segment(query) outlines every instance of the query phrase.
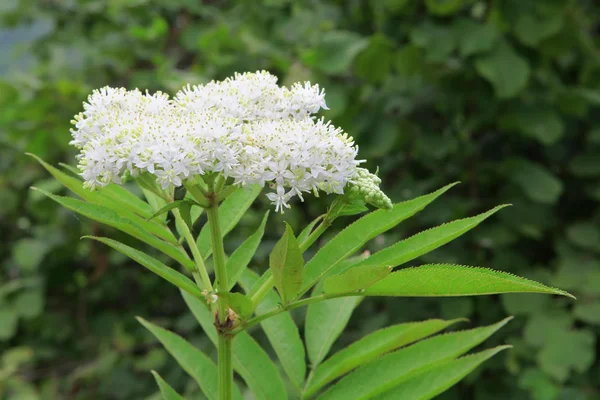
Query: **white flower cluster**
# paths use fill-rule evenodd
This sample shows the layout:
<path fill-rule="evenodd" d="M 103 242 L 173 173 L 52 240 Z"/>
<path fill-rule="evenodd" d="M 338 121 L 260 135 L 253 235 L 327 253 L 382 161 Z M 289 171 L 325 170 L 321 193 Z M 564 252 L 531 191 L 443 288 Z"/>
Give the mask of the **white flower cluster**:
<path fill-rule="evenodd" d="M 238 74 L 221 82 L 211 82 L 202 86 L 184 87 L 172 100 L 164 93 L 151 94 L 107 87 L 93 92 L 84 105 L 84 111 L 75 117 L 72 144 L 80 149 L 79 166 L 87 187 L 104 186 L 112 182 L 119 183 L 126 172 L 134 176 L 146 172 L 153 174 L 163 189 L 182 185 L 183 180 L 212 172 L 220 172 L 240 185 L 269 183 L 275 191 L 267 195 L 279 212 L 288 206 L 289 199 L 309 191 L 343 194 L 345 185 L 355 176 L 360 161 L 356 160 L 357 150 L 352 138 L 323 120 L 317 120 L 311 115 L 326 107 L 323 91 L 309 83 L 295 85 L 290 88 L 277 86 L 277 78 L 265 72 Z"/>

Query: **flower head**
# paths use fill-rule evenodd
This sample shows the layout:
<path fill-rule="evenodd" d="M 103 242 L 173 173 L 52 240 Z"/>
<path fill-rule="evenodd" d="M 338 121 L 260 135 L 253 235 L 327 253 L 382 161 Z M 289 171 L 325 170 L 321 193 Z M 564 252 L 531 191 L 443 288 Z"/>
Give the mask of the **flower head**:
<path fill-rule="evenodd" d="M 151 173 L 163 189 L 181 186 L 185 180 L 217 171 L 241 186 L 256 184 L 263 186 L 268 183 L 274 191 L 267 195 L 278 211 L 288 208 L 290 199 L 310 191 L 342 194 L 347 184 L 358 176 L 357 148 L 350 136 L 322 119 L 316 119 L 313 115 L 326 106 L 323 90 L 317 85 L 297 83 L 290 88 L 277 86 L 277 78 L 267 72 L 237 74 L 223 81 L 194 86 L 189 85 L 180 90 L 173 99 L 161 92 L 153 94 L 106 87 L 92 92 L 84 106 L 84 111 L 74 118 L 71 143 L 80 149 L 79 166 L 87 187 L 104 186 L 112 182 L 119 183 L 124 174 L 137 176 L 141 173 Z"/>

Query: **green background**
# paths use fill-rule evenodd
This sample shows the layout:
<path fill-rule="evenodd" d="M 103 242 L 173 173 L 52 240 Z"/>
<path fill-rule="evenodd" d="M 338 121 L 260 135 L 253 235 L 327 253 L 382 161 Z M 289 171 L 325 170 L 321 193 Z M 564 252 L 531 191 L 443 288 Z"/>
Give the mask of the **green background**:
<path fill-rule="evenodd" d="M 362 303 L 336 347 L 342 346 L 375 329 L 399 321 L 466 316 L 477 326 L 514 314 L 516 318 L 487 344 L 513 343 L 514 349 L 496 358 L 439 398 L 490 400 L 494 399 L 579 400 L 600 398 L 600 368 L 597 361 L 600 312 L 600 8 L 594 0 L 425 0 L 336 1 L 116 0 L 0 0 L 0 399 L 159 399 L 149 368 L 155 369 L 190 400 L 200 396 L 186 375 L 133 318 L 137 314 L 182 334 L 211 355 L 215 352 L 188 312 L 177 290 L 103 245 L 78 240 L 84 233 L 119 236 L 116 232 L 85 220 L 27 189 L 34 184 L 54 193 L 63 191 L 25 152 L 32 152 L 52 163 L 76 163 L 70 145 L 70 120 L 92 89 L 106 85 L 174 92 L 188 81 L 193 84 L 226 77 L 237 71 L 269 70 L 285 84 L 301 80 L 317 82 L 326 89 L 330 110 L 322 114 L 354 136 L 370 169 L 379 168 L 385 190 L 395 202 L 410 198 L 458 180 L 463 183 L 407 223 L 371 243 L 373 251 L 427 227 L 480 212 L 500 203 L 514 204 L 471 233 L 419 260 L 486 266 L 531 278 L 573 292 L 579 301 L 538 295 L 493 296 L 474 298 L 369 300 Z M 324 211 L 330 199 L 311 200 L 304 204 L 296 203 L 284 217 L 297 230 Z M 256 227 L 267 204 L 263 197 L 228 240 L 229 251 Z M 255 268 L 264 269 L 266 256 L 282 231 L 282 217 L 271 218 Z"/>

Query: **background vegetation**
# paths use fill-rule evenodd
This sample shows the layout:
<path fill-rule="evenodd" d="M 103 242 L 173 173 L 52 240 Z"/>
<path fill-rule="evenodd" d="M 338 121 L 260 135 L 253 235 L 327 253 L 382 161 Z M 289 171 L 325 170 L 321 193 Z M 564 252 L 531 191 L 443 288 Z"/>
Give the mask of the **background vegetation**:
<path fill-rule="evenodd" d="M 179 332 L 210 353 L 211 346 L 173 287 L 99 244 L 78 240 L 83 233 L 117 235 L 70 213 L 27 189 L 32 183 L 53 192 L 61 190 L 24 152 L 33 152 L 52 163 L 74 163 L 68 124 L 91 89 L 109 84 L 174 92 L 183 84 L 223 78 L 237 71 L 268 69 L 286 83 L 308 79 L 325 87 L 330 110 L 324 114 L 355 137 L 372 170 L 378 165 L 391 199 L 401 201 L 457 180 L 464 183 L 409 223 L 372 243 L 373 250 L 421 228 L 481 211 L 506 201 L 514 204 L 471 234 L 433 253 L 425 261 L 445 261 L 488 266 L 530 277 L 573 292 L 579 300 L 533 295 L 471 298 L 370 300 L 363 302 L 337 346 L 341 346 L 374 329 L 398 321 L 464 316 L 479 325 L 515 314 L 515 320 L 492 340 L 513 344 L 515 349 L 488 363 L 465 382 L 443 395 L 443 399 L 583 400 L 600 398 L 597 337 L 600 332 L 600 11 L 594 0 L 424 0 L 336 1 L 246 0 L 1 0 L 0 15 L 0 399 L 159 399 L 149 369 L 156 369 L 188 398 L 196 398 L 188 378 L 132 317 L 138 314 Z M 327 198 L 296 206 L 284 216 L 298 229 L 325 210 Z M 249 214 L 229 243 L 232 248 L 258 223 L 261 212 Z M 259 252 L 263 261 L 282 228 L 282 217 L 271 218 L 267 236 L 273 240 Z"/>

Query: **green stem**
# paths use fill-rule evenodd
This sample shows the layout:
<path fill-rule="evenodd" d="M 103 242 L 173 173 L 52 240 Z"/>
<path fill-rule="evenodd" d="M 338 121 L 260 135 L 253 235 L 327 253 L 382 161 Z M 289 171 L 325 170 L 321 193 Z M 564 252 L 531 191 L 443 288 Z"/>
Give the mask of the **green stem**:
<path fill-rule="evenodd" d="M 223 292 L 228 292 L 227 281 L 227 274 L 225 262 L 225 257 L 218 211 L 218 205 L 215 204 L 207 209 L 208 222 L 210 227 L 211 239 L 216 278 L 216 283 L 215 285 L 218 291 Z M 220 318 L 224 319 L 226 313 L 220 316 Z"/>
<path fill-rule="evenodd" d="M 310 247 L 328 228 L 331 224 L 332 221 L 328 220 L 327 215 L 324 219 L 317 227 L 303 242 L 299 244 L 299 246 L 302 252 L 306 251 Z"/>
<path fill-rule="evenodd" d="M 209 291 L 213 290 L 209 275 L 208 276 L 207 270 L 202 257 L 200 253 L 195 240 L 189 228 L 181 216 L 180 211 L 176 208 L 171 211 L 175 217 L 177 225 L 184 236 L 192 253 L 195 263 L 197 271 L 201 278 L 202 282 L 204 286 L 203 289 L 207 289 Z"/>
<path fill-rule="evenodd" d="M 214 190 L 212 193 L 212 204 L 207 209 L 208 222 L 210 227 L 211 240 L 213 251 L 213 257 L 215 269 L 216 279 L 215 285 L 218 292 L 224 293 L 228 292 L 228 283 L 225 261 L 225 256 L 219 218 L 218 207 L 218 203 L 215 199 Z M 218 360 L 219 382 L 219 400 L 232 400 L 232 394 L 233 378 L 232 355 L 231 345 L 233 338 L 230 332 L 225 332 L 221 329 L 218 329 Z M 227 323 L 228 315 L 228 308 L 226 302 L 221 299 L 217 301 L 218 309 L 218 320 L 217 324 L 222 326 Z M 214 189 L 213 184 L 210 189 Z"/>
<path fill-rule="evenodd" d="M 218 338 L 218 362 L 219 384 L 219 400 L 231 400 L 232 398 L 233 377 L 232 356 L 232 344 L 233 336 L 225 335 L 220 334 Z"/>
<path fill-rule="evenodd" d="M 320 301 L 341 297 L 360 296 L 361 292 L 355 291 L 357 292 L 350 292 L 330 294 L 323 294 L 312 297 L 299 300 L 290 303 L 284 306 L 279 307 L 270 311 L 250 319 L 245 323 L 239 326 L 230 333 L 236 334 L 249 328 L 267 319 L 284 312 Z"/>

